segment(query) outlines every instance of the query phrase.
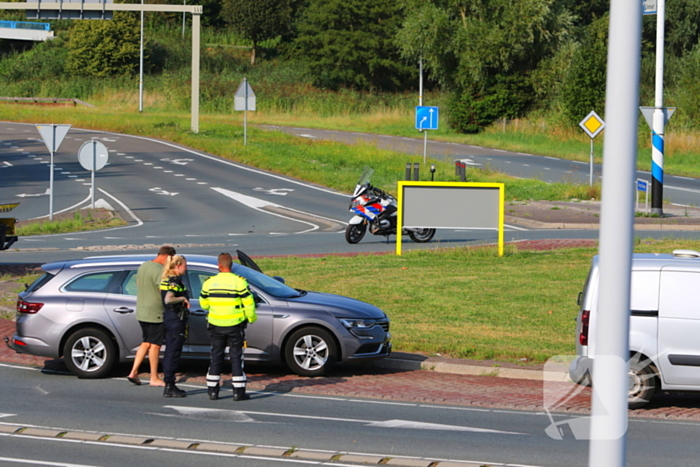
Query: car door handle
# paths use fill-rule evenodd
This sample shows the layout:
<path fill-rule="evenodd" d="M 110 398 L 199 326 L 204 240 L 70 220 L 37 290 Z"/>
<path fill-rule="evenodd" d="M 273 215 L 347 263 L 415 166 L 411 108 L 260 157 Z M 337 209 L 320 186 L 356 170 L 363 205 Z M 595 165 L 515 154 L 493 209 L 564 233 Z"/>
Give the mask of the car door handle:
<path fill-rule="evenodd" d="M 208 315 L 208 311 L 207 311 L 199 309 L 198 310 L 190 311 L 190 314 L 197 316 L 206 316 Z"/>
<path fill-rule="evenodd" d="M 126 307 L 119 307 L 121 308 L 116 308 L 112 311 L 114 311 L 121 314 L 133 313 L 134 311 L 134 309 Z"/>

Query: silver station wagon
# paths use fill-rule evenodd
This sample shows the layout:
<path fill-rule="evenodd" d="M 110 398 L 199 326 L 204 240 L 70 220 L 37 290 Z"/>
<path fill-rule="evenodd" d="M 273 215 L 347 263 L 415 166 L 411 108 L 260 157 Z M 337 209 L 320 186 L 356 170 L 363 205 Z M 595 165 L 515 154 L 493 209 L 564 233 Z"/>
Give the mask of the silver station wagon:
<path fill-rule="evenodd" d="M 141 342 L 141 330 L 136 318 L 136 272 L 141 263 L 154 259 L 154 255 L 96 257 L 80 260 L 48 263 L 42 267 L 44 274 L 20 294 L 17 306 L 16 332 L 8 345 L 20 353 L 57 358 L 63 356 L 67 367 L 80 378 L 98 378 L 107 375 L 116 362 L 132 360 Z M 382 310 L 365 302 L 342 296 L 290 288 L 280 277 L 272 278 L 262 273 L 257 265 L 242 252 L 238 252 L 239 259 L 245 266 L 234 263 L 233 272 L 247 279 L 257 305 L 258 320 L 246 329 L 245 361 L 285 363 L 294 373 L 305 376 L 317 376 L 325 373 L 337 362 L 365 362 L 389 356 L 391 348 L 388 317 Z M 189 334 L 183 349 L 183 358 L 208 359 L 210 350 L 206 311 L 200 308 L 198 300 L 203 281 L 218 273 L 216 256 L 186 255 L 188 266 L 185 282 L 192 298 L 189 321 Z"/>

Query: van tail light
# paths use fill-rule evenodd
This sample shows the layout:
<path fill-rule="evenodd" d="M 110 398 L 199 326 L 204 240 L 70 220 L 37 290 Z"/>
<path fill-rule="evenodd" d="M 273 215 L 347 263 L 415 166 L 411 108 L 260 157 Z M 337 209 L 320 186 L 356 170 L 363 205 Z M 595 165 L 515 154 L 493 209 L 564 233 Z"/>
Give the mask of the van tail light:
<path fill-rule="evenodd" d="M 34 302 L 29 302 L 22 300 L 18 300 L 17 305 L 17 313 L 33 314 L 37 313 L 43 306 L 45 304 Z"/>
<path fill-rule="evenodd" d="M 579 336 L 579 341 L 580 345 L 587 346 L 588 344 L 589 325 L 590 315 L 590 310 L 583 310 L 581 314 L 581 330 Z"/>

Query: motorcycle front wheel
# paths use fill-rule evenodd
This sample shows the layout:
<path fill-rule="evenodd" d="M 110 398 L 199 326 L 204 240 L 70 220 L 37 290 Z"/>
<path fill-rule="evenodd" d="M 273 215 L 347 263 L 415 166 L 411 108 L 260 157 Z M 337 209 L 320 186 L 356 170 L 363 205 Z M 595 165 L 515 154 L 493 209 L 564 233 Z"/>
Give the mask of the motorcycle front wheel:
<path fill-rule="evenodd" d="M 436 229 L 418 229 L 416 230 L 408 231 L 408 236 L 415 242 L 420 243 L 424 243 L 430 241 L 434 236 L 436 232 Z"/>
<path fill-rule="evenodd" d="M 346 227 L 345 234 L 345 238 L 347 242 L 351 244 L 355 244 L 361 241 L 365 234 L 367 229 L 367 224 L 364 222 L 360 224 L 350 224 Z"/>

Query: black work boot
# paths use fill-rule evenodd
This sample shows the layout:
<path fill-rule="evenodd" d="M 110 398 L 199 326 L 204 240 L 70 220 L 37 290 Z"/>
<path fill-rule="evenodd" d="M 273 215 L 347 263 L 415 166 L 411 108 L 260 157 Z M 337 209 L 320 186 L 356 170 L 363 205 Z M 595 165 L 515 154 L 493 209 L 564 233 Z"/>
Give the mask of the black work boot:
<path fill-rule="evenodd" d="M 245 388 L 234 388 L 233 391 L 233 400 L 236 401 L 241 401 L 250 399 L 250 396 L 245 392 Z"/>
<path fill-rule="evenodd" d="M 209 387 L 207 391 L 210 400 L 215 401 L 213 400 L 218 400 L 219 392 L 219 386 L 215 386 L 217 387 Z"/>
<path fill-rule="evenodd" d="M 167 398 L 179 398 L 186 397 L 186 392 L 180 389 L 173 383 L 166 383 L 164 391 L 163 396 Z"/>

